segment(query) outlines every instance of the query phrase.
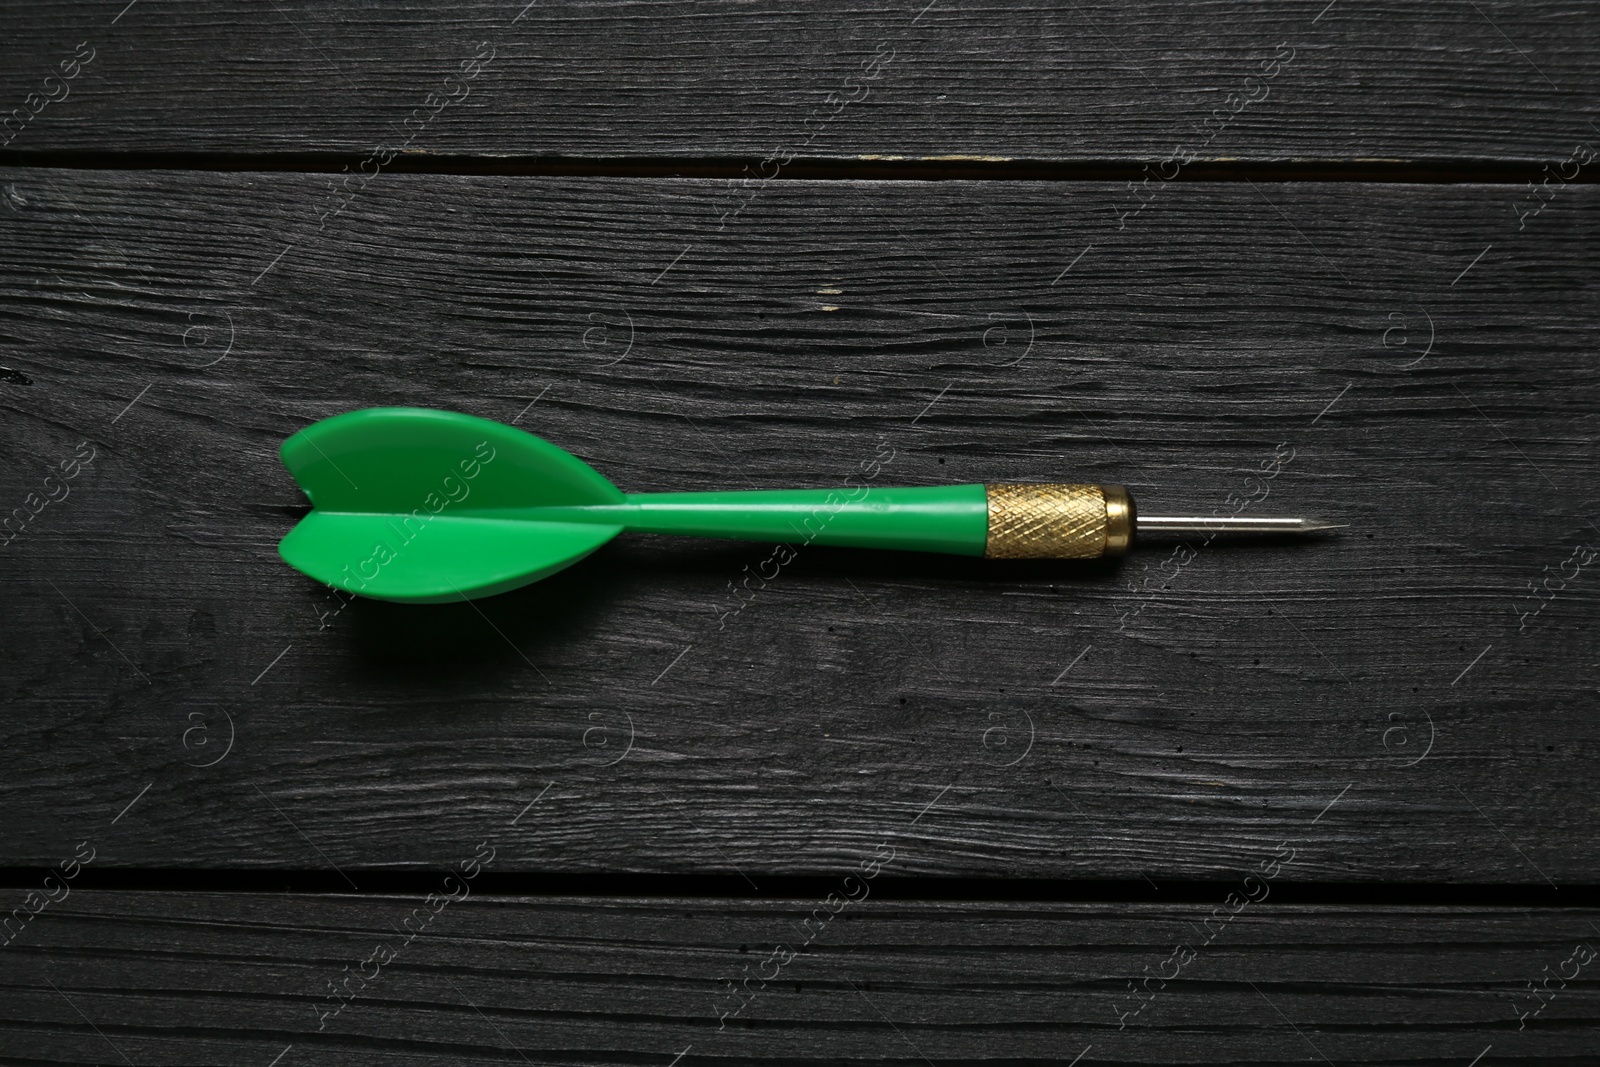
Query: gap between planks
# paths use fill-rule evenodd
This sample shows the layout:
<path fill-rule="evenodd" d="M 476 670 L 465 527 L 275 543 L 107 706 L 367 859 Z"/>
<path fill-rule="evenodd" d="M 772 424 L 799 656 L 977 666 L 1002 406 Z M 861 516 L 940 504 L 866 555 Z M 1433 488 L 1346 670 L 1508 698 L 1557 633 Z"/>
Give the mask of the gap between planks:
<path fill-rule="evenodd" d="M 1280 182 L 1303 181 L 1378 184 L 1520 184 L 1539 176 L 1545 160 L 1432 159 L 1363 161 L 1294 159 L 1272 161 L 1196 160 L 1167 178 L 1150 168 L 1160 160 L 1135 158 L 1098 160 L 902 158 L 798 157 L 767 175 L 761 169 L 770 162 L 757 157 L 536 156 L 434 153 L 416 152 L 397 157 L 384 167 L 385 172 L 461 176 L 695 178 L 766 183 L 772 181 L 1014 181 L 1093 182 L 1151 179 L 1156 182 Z M 346 152 L 170 152 L 160 151 L 0 150 L 0 167 L 32 167 L 76 170 L 178 170 L 216 172 L 340 173 L 355 168 L 365 156 Z M 1563 184 L 1600 182 L 1600 173 L 1591 167 Z"/>

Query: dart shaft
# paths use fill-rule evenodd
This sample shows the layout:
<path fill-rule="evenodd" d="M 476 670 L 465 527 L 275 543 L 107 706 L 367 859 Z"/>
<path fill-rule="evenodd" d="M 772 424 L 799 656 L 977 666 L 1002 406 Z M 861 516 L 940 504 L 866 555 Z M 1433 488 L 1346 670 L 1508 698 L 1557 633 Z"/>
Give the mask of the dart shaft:
<path fill-rule="evenodd" d="M 987 535 L 987 504 L 983 485 L 901 488 L 858 485 L 836 489 L 821 489 L 627 494 L 622 504 L 530 509 L 525 515 L 546 520 L 614 524 L 634 532 L 801 544 L 916 550 L 974 556 L 983 556 Z"/>

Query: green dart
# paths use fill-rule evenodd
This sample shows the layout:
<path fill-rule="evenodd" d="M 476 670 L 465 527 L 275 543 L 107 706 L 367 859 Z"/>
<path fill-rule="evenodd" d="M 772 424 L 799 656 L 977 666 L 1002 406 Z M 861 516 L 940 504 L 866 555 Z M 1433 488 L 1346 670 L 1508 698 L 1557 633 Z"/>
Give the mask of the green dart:
<path fill-rule="evenodd" d="M 283 461 L 314 507 L 278 546 L 284 560 L 312 578 L 359 595 L 391 601 L 427 603 L 493 595 L 540 580 L 584 558 L 624 531 L 758 541 L 911 550 L 990 558 L 1091 558 L 1124 553 L 1137 534 L 1195 535 L 1292 533 L 1337 528 L 1316 520 L 1246 517 L 1139 517 L 1125 488 L 1082 484 L 992 485 L 898 488 L 870 485 L 878 466 L 868 462 L 839 488 L 624 494 L 588 465 L 560 448 L 520 429 L 465 414 L 417 408 L 377 408 L 350 412 L 317 423 L 289 437 L 280 449 Z"/>

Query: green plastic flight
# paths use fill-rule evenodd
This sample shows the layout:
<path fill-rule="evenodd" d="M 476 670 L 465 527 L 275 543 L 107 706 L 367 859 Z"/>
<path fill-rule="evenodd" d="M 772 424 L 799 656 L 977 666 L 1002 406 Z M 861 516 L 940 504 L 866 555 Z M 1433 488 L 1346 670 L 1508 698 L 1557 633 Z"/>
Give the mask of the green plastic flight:
<path fill-rule="evenodd" d="M 982 484 L 924 488 L 889 488 L 868 484 L 873 469 L 833 489 L 624 494 L 584 461 L 524 430 L 469 415 L 421 408 L 377 408 L 350 412 L 314 424 L 284 441 L 281 458 L 314 507 L 279 544 L 282 559 L 314 579 L 359 595 L 390 601 L 429 603 L 495 595 L 536 581 L 578 562 L 624 531 L 758 541 L 901 549 L 979 556 L 985 552 L 988 519 L 985 488 Z"/>

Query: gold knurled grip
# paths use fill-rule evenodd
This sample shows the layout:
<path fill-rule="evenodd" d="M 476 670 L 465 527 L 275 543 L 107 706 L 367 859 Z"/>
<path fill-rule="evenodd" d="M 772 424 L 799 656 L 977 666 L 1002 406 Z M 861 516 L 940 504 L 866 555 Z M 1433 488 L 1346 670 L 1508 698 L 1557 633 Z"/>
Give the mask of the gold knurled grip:
<path fill-rule="evenodd" d="M 1123 554 L 1131 541 L 1134 519 L 1132 502 L 1124 487 L 1075 484 L 1002 484 L 986 486 L 988 514 L 987 558 L 1037 558 L 1080 559 Z"/>

